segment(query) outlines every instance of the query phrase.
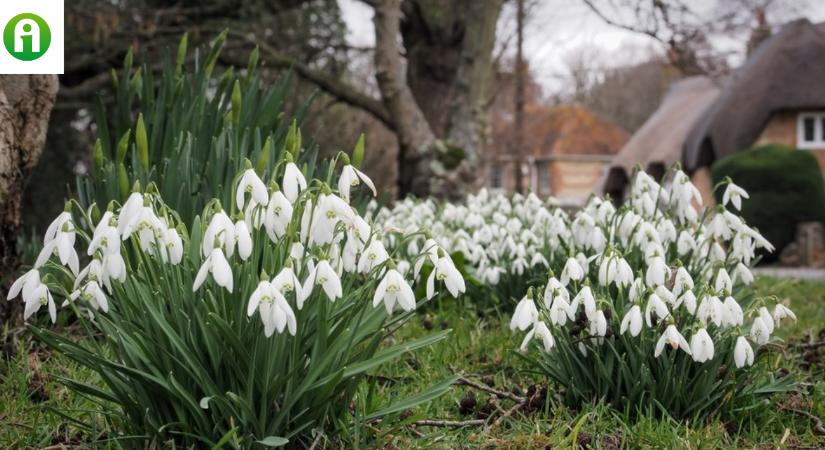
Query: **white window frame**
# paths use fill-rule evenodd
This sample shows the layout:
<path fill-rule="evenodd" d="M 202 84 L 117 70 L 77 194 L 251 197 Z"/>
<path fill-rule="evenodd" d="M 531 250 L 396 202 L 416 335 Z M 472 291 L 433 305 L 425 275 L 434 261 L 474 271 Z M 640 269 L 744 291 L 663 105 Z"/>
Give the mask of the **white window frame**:
<path fill-rule="evenodd" d="M 797 117 L 797 148 L 804 149 L 825 149 L 825 112 L 813 112 L 811 113 L 800 113 Z M 806 141 L 804 138 L 804 123 L 805 119 L 814 119 L 814 141 Z"/>

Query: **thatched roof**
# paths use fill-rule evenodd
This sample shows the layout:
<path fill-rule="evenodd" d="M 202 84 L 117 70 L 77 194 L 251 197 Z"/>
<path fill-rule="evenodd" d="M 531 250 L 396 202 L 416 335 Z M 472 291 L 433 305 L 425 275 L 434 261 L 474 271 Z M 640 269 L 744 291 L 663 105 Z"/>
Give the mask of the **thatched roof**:
<path fill-rule="evenodd" d="M 582 105 L 575 103 L 551 107 L 534 105 L 526 109 L 525 143 L 530 154 L 537 158 L 567 155 L 600 155 L 613 156 L 627 141 L 630 135 L 618 126 L 601 118 Z"/>
<path fill-rule="evenodd" d="M 812 24 L 804 18 L 787 24 L 777 34 L 763 42 L 740 69 L 731 78 L 718 98 L 690 132 L 685 143 L 683 159 L 685 168 L 689 171 L 711 164 L 714 160 L 748 148 L 754 143 L 774 112 L 825 108 L 825 23 Z"/>
<path fill-rule="evenodd" d="M 622 148 L 612 162 L 602 190 L 615 198 L 620 198 L 626 184 L 633 170 L 637 165 L 654 174 L 682 159 L 682 152 L 686 137 L 700 116 L 718 96 L 719 90 L 708 77 L 695 76 L 678 81 L 671 85 L 660 106 Z"/>

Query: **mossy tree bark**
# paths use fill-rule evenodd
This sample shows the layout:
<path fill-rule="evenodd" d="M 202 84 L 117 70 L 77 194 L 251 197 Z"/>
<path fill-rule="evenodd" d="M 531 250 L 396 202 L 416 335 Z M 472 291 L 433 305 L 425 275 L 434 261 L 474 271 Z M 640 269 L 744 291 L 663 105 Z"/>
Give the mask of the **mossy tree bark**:
<path fill-rule="evenodd" d="M 27 178 L 40 158 L 46 136 L 50 114 L 53 107 L 58 89 L 58 78 L 54 75 L 0 75 L 0 296 L 0 328 L 7 324 L 20 320 L 20 301 L 7 302 L 5 298 L 8 287 L 15 275 L 19 264 L 16 245 L 21 226 L 21 210 L 22 196 Z"/>

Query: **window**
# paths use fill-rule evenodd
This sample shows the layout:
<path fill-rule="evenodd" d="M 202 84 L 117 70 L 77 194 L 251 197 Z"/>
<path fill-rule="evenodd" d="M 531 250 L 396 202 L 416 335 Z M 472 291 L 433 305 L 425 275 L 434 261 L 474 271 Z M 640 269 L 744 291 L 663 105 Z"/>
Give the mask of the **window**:
<path fill-rule="evenodd" d="M 544 196 L 551 194 L 550 165 L 548 162 L 540 162 L 536 164 L 537 176 L 537 182 L 538 186 L 537 190 L 539 195 Z"/>
<path fill-rule="evenodd" d="M 797 147 L 804 149 L 825 149 L 825 113 L 804 113 L 798 115 L 797 126 Z"/>
<path fill-rule="evenodd" d="M 502 169 L 499 164 L 491 168 L 490 183 L 490 187 L 496 189 L 501 189 L 503 186 L 503 176 Z"/>

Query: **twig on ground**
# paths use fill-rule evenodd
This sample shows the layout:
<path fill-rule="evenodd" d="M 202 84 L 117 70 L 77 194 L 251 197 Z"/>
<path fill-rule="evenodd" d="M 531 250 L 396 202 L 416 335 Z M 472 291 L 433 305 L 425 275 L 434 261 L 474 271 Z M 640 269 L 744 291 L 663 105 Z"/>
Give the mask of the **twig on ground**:
<path fill-rule="evenodd" d="M 813 430 L 816 434 L 821 435 L 825 435 L 825 426 L 820 418 L 809 412 L 794 408 L 792 408 L 780 405 L 780 409 L 805 417 L 811 420 Z"/>
<path fill-rule="evenodd" d="M 482 383 L 472 381 L 462 376 L 457 380 L 455 384 L 462 385 L 470 386 L 480 390 L 488 392 L 501 398 L 506 398 L 514 401 L 518 403 L 526 401 L 526 398 L 507 391 L 498 390 L 487 385 Z"/>
<path fill-rule="evenodd" d="M 512 407 L 499 416 L 492 425 L 493 428 L 498 427 L 502 423 L 504 419 L 512 415 L 512 414 L 526 406 L 529 400 L 525 398 L 523 401 L 517 403 Z"/>
<path fill-rule="evenodd" d="M 322 439 L 323 439 L 325 435 L 323 431 L 319 431 L 308 450 L 315 450 L 320 443 Z"/>
<path fill-rule="evenodd" d="M 441 420 L 423 419 L 412 423 L 412 425 L 419 426 L 446 427 L 458 428 L 470 426 L 480 426 L 486 424 L 486 420 L 482 419 L 477 419 L 461 421 Z"/>
<path fill-rule="evenodd" d="M 820 340 L 822 341 L 818 341 L 810 343 L 804 343 L 796 344 L 795 347 L 805 349 L 816 349 L 821 347 L 825 347 L 825 340 Z"/>

